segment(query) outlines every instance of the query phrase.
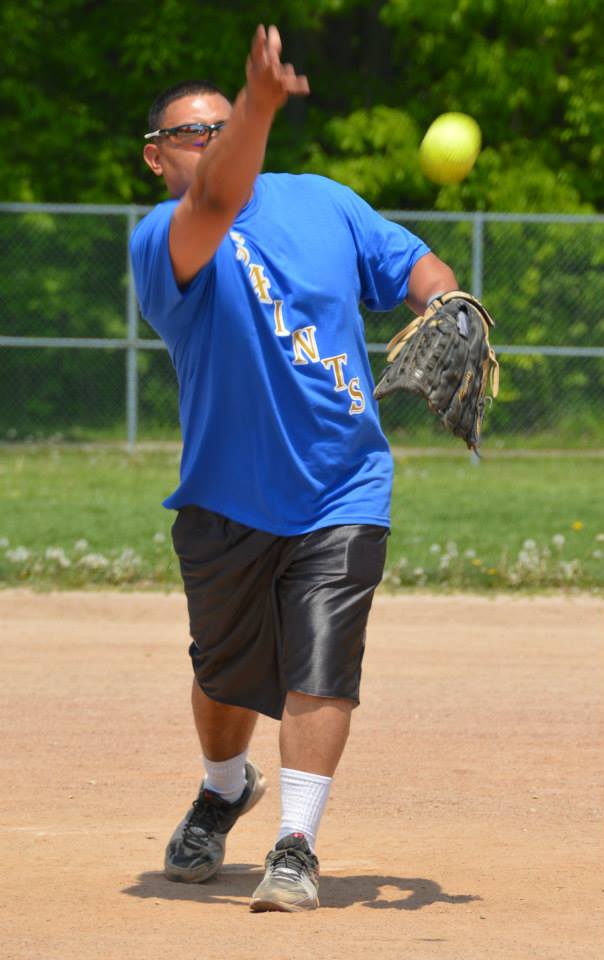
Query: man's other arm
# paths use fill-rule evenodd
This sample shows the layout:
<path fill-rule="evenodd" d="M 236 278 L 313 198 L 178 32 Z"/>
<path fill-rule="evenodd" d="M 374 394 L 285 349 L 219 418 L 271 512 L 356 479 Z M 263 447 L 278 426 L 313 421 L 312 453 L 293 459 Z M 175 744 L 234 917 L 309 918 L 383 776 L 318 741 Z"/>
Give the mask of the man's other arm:
<path fill-rule="evenodd" d="M 429 299 L 435 295 L 459 288 L 455 275 L 449 266 L 442 261 L 434 253 L 427 253 L 414 264 L 410 274 L 408 287 L 407 302 L 413 311 L 419 315 L 424 313 Z"/>

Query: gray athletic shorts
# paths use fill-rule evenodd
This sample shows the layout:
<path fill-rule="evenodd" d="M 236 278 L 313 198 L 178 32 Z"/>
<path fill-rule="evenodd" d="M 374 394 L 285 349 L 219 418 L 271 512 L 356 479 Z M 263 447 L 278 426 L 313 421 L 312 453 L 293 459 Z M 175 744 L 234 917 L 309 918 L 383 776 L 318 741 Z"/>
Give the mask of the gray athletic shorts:
<path fill-rule="evenodd" d="M 365 641 L 365 629 L 375 589 L 382 577 L 389 531 L 384 526 L 364 525 L 334 526 L 287 538 L 254 529 L 197 506 L 182 507 L 172 528 L 173 545 L 179 560 L 188 605 L 191 637 L 190 655 L 198 684 L 211 699 L 247 708 L 280 719 L 288 690 L 315 696 L 348 699 L 358 705 L 361 667 Z"/>

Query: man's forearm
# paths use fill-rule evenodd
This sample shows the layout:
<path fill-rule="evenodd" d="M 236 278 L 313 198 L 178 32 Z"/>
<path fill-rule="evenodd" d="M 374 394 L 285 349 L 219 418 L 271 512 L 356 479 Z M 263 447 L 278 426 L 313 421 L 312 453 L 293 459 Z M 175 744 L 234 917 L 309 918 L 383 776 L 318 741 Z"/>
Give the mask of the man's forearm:
<path fill-rule="evenodd" d="M 428 300 L 436 294 L 459 288 L 455 275 L 449 266 L 433 254 L 429 253 L 416 262 L 412 269 L 409 281 L 408 289 L 407 302 L 413 311 L 418 314 L 424 313 Z"/>
<path fill-rule="evenodd" d="M 262 169 L 267 142 L 275 111 L 253 108 L 245 87 L 238 96 L 232 115 L 224 130 L 201 157 L 197 167 L 195 179 L 188 192 L 191 204 L 196 207 L 237 212 L 248 200 L 252 192 L 254 181 Z"/>

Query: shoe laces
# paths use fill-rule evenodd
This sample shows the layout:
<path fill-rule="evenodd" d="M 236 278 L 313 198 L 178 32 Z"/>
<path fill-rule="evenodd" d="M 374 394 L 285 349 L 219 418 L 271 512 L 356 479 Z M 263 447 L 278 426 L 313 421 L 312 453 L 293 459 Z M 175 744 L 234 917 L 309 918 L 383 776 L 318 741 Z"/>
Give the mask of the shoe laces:
<path fill-rule="evenodd" d="M 306 870 L 310 872 L 312 869 L 312 863 L 303 851 L 293 848 L 273 851 L 270 857 L 270 869 L 273 876 L 289 880 L 297 880 Z"/>
<path fill-rule="evenodd" d="M 198 840 L 200 829 L 206 834 L 216 832 L 224 832 L 220 829 L 224 824 L 225 815 L 227 804 L 218 798 L 214 801 L 208 797 L 205 791 L 193 802 L 193 809 L 184 830 L 185 836 L 189 837 L 192 833 Z"/>

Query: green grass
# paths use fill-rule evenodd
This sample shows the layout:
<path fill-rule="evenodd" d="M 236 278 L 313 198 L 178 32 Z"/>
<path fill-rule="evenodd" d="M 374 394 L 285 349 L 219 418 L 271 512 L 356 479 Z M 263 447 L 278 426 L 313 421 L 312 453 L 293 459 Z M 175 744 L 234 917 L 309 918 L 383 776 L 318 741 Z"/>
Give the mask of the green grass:
<path fill-rule="evenodd" d="M 604 487 L 604 459 L 586 458 L 484 459 L 477 464 L 470 459 L 414 458 L 398 460 L 394 488 L 389 566 L 394 569 L 386 580 L 394 586 L 418 584 L 460 589 L 533 589 L 571 585 L 600 590 L 604 587 L 604 515 L 601 492 Z M 443 556 L 450 558 L 443 566 Z"/>
<path fill-rule="evenodd" d="M 556 449 L 575 450 L 595 450 L 604 448 L 604 422 L 600 416 L 577 416 L 560 419 L 548 429 L 493 431 L 486 420 L 483 446 L 485 451 L 525 449 L 536 450 Z M 125 444 L 127 437 L 126 424 L 120 420 L 106 426 L 98 427 L 73 424 L 51 431 L 3 431 L 0 427 L 0 435 L 5 443 L 14 443 L 16 450 L 25 443 L 58 445 L 104 443 Z M 393 446 L 440 448 L 455 453 L 459 448 L 459 441 L 422 407 L 418 406 L 415 416 L 410 418 L 408 428 L 394 427 L 386 429 L 387 436 Z M 143 420 L 138 426 L 138 441 L 142 443 L 163 442 L 180 443 L 180 433 L 178 425 L 156 424 Z"/>
<path fill-rule="evenodd" d="M 403 458 L 397 462 L 386 587 L 392 589 L 530 590 L 560 587 L 604 591 L 604 515 L 601 492 L 604 487 L 604 460 L 595 456 L 525 459 L 488 459 L 488 453 L 478 466 L 467 457 Z M 0 584 L 26 584 L 40 588 L 108 585 L 165 589 L 180 584 L 178 565 L 172 553 L 169 530 L 174 514 L 161 508 L 161 500 L 174 489 L 178 478 L 177 451 L 139 452 L 133 455 L 114 449 L 90 449 L 6 447 L 0 450 Z"/>

